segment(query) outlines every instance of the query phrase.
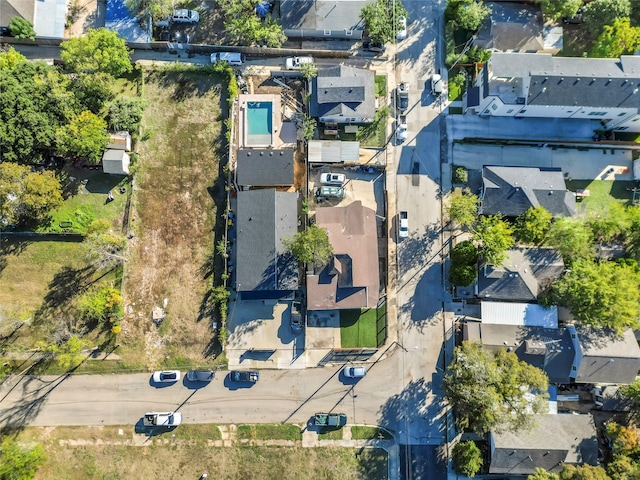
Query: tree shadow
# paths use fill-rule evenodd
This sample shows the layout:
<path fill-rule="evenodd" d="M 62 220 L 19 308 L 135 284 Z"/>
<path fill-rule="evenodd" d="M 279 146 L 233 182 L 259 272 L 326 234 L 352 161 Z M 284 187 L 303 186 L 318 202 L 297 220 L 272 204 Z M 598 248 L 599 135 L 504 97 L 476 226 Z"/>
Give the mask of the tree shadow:
<path fill-rule="evenodd" d="M 65 266 L 57 273 L 48 285 L 48 291 L 41 306 L 35 314 L 35 320 L 41 320 L 54 311 L 66 311 L 69 306 L 69 301 L 85 290 L 97 280 L 93 278 L 95 271 L 95 267 L 91 266 L 87 266 L 80 269 Z"/>
<path fill-rule="evenodd" d="M 0 273 L 7 267 L 9 261 L 7 257 L 12 256 L 19 256 L 33 241 L 31 238 L 11 235 L 3 235 L 0 231 Z"/>

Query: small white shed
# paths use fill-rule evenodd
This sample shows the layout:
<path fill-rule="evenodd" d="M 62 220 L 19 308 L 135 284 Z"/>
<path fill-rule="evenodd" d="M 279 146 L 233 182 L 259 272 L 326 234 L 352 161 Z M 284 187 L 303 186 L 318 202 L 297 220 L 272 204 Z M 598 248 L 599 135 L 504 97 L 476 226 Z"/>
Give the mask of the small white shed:
<path fill-rule="evenodd" d="M 108 149 L 122 150 L 127 151 L 131 151 L 132 145 L 132 139 L 130 134 L 126 131 L 109 133 L 109 143 L 107 146 Z"/>
<path fill-rule="evenodd" d="M 103 155 L 102 163 L 103 165 L 103 172 L 107 174 L 124 175 L 129 175 L 130 157 L 124 150 L 107 149 Z"/>

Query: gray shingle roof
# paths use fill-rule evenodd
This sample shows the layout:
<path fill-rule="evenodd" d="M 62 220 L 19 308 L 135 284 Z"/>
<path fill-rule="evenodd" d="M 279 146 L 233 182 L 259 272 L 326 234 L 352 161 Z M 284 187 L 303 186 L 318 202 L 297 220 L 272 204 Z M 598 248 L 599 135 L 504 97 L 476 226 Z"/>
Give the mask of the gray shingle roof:
<path fill-rule="evenodd" d="M 578 368 L 576 382 L 583 383 L 629 384 L 634 381 L 640 369 L 640 348 L 632 330 L 628 329 L 621 335 L 599 329 L 593 330 L 586 327 L 576 327 L 582 352 L 582 359 Z"/>
<path fill-rule="evenodd" d="M 529 167 L 489 166 L 483 168 L 483 180 L 484 188 L 482 202 L 482 214 L 500 214 L 511 217 L 517 216 L 523 213 L 530 207 L 542 206 L 555 217 L 571 216 L 576 212 L 575 195 L 566 189 L 563 173 L 560 169 Z"/>
<path fill-rule="evenodd" d="M 293 237 L 297 232 L 297 201 L 298 197 L 297 193 L 278 192 L 274 189 L 238 191 L 237 198 L 236 226 L 237 230 L 237 250 L 236 283 L 238 291 L 264 292 L 267 297 L 275 292 L 296 290 L 298 286 L 298 264 L 282 243 L 282 239 Z"/>
<path fill-rule="evenodd" d="M 341 115 L 347 117 L 356 117 L 373 118 L 375 114 L 374 73 L 370 71 L 343 65 L 321 69 L 313 82 L 313 91 L 310 103 L 310 113 L 312 117 L 321 117 L 331 115 Z"/>
<path fill-rule="evenodd" d="M 548 248 L 517 248 L 507 251 L 505 261 L 502 266 L 487 265 L 480 269 L 478 281 L 478 297 L 485 299 L 493 299 L 509 301 L 522 301 L 529 302 L 536 301 L 538 294 L 552 282 L 561 276 L 564 271 L 564 264 L 561 256 L 556 250 Z"/>
<path fill-rule="evenodd" d="M 543 20 L 541 11 L 538 6 L 507 2 L 489 2 L 484 4 L 491 8 L 491 13 L 479 31 L 474 44 L 485 49 L 512 50 L 539 50 L 544 48 L 543 27 Z"/>
<path fill-rule="evenodd" d="M 280 11 L 281 23 L 284 30 L 364 30 L 364 23 L 360 18 L 360 13 L 363 7 L 371 1 L 366 0 L 332 1 L 318 0 L 280 0 Z"/>
<path fill-rule="evenodd" d="M 266 186 L 281 186 L 292 185 L 294 182 L 294 150 L 252 149 L 241 149 L 237 151 L 237 179 L 239 185 Z"/>
<path fill-rule="evenodd" d="M 520 430 L 516 432 L 491 433 L 491 440 L 495 448 L 492 455 L 489 472 L 493 474 L 532 474 L 537 466 L 553 473 L 558 472 L 563 469 L 563 463 L 575 464 L 584 463 L 592 465 L 597 465 L 598 446 L 596 429 L 591 415 L 549 414 L 536 417 L 537 426 L 530 430 Z"/>

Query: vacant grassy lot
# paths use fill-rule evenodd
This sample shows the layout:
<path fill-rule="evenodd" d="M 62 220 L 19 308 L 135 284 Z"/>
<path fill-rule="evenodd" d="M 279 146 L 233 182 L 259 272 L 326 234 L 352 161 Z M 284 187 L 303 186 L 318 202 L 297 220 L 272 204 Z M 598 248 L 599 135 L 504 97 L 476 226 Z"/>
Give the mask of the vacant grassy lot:
<path fill-rule="evenodd" d="M 633 193 L 626 188 L 633 188 L 637 182 L 631 181 L 608 181 L 604 180 L 586 181 L 571 180 L 566 182 L 568 190 L 576 192 L 577 189 L 588 189 L 590 192 L 590 196 L 578 201 L 578 211 L 582 213 L 588 213 L 603 209 L 609 204 L 618 202 L 626 205 L 630 204 Z"/>
<path fill-rule="evenodd" d="M 341 338 L 341 344 L 342 348 L 377 348 L 376 333 L 376 319 L 377 313 L 376 309 L 366 309 L 364 310 L 348 310 L 340 312 Z"/>
<path fill-rule="evenodd" d="M 313 480 L 320 479 L 363 480 L 384 478 L 388 472 L 386 452 L 376 449 L 365 449 L 361 450 L 342 448 L 213 447 L 204 442 L 179 438 L 178 433 L 182 426 L 172 434 L 163 435 L 161 439 L 150 440 L 143 446 L 134 446 L 130 427 L 78 428 L 29 428 L 20 434 L 21 441 L 41 443 L 48 459 L 38 472 L 35 479 L 100 480 L 107 479 L 118 480 L 163 478 L 169 480 L 197 479 L 203 472 L 207 472 L 210 478 L 233 480 Z"/>
<path fill-rule="evenodd" d="M 209 72 L 167 70 L 146 70 L 143 93 L 147 105 L 143 120 L 143 139 L 134 190 L 132 225 L 136 237 L 130 242 L 130 258 L 127 264 L 124 294 L 126 308 L 120 354 L 134 365 L 144 365 L 148 367 L 203 364 L 212 358 L 217 347 L 212 342 L 210 324 L 206 319 L 206 296 L 212 284 L 214 230 L 221 227 L 220 210 L 225 197 L 224 182 L 219 177 L 221 158 L 225 158 L 222 130 L 224 99 L 221 77 Z M 151 314 L 154 306 L 162 306 L 166 299 L 166 319 L 159 330 L 151 323 Z"/>

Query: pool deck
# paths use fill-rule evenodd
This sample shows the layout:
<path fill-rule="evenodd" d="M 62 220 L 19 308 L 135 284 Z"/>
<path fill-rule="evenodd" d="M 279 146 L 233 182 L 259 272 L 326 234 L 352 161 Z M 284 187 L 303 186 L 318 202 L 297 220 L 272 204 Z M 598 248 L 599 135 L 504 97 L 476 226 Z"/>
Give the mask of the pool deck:
<path fill-rule="evenodd" d="M 238 135 L 240 148 L 272 148 L 276 149 L 287 148 L 294 148 L 296 144 L 296 132 L 295 125 L 290 122 L 283 122 L 281 112 L 282 105 L 281 96 L 278 94 L 244 94 L 239 96 L 239 110 Z M 259 145 L 250 144 L 247 140 L 248 136 L 247 119 L 247 102 L 267 102 L 272 103 L 272 121 L 271 144 Z"/>

